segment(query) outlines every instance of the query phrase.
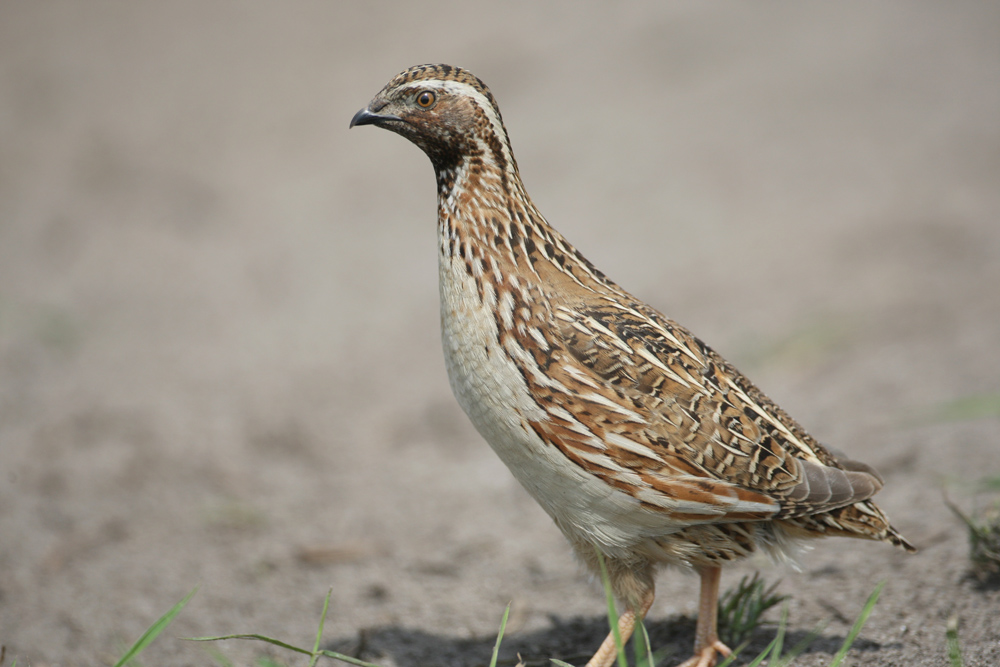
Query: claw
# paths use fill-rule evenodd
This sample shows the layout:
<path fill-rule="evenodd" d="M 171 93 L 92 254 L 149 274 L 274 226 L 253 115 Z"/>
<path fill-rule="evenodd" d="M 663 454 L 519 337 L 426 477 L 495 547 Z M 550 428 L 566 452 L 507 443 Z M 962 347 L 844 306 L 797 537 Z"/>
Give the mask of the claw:
<path fill-rule="evenodd" d="M 713 643 L 700 649 L 694 656 L 677 667 L 714 667 L 718 656 L 720 655 L 724 657 L 729 656 L 732 652 L 730 648 L 717 639 Z"/>

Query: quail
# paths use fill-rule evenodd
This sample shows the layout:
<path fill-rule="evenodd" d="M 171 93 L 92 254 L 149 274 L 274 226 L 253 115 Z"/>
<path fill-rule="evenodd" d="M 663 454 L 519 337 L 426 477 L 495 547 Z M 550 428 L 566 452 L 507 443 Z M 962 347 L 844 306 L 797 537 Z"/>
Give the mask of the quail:
<path fill-rule="evenodd" d="M 654 573 L 663 564 L 692 568 L 700 574 L 700 601 L 693 656 L 683 667 L 710 667 L 731 651 L 717 637 L 717 601 L 721 566 L 760 549 L 779 559 L 790 558 L 808 537 L 845 536 L 881 541 L 914 550 L 870 499 L 884 484 L 876 470 L 818 442 L 727 361 L 691 333 L 617 285 L 580 254 L 539 212 L 524 188 L 497 102 L 484 83 L 465 69 L 439 64 L 415 66 L 395 76 L 349 124 L 374 125 L 404 136 L 425 152 L 434 166 L 437 188 L 440 309 L 444 354 L 452 392 L 476 428 L 527 491 L 553 519 L 580 559 L 595 573 L 604 559 L 613 591 L 624 607 L 617 630 L 625 642 L 654 600 Z M 587 667 L 609 667 L 618 655 L 613 632 L 598 649 Z"/>

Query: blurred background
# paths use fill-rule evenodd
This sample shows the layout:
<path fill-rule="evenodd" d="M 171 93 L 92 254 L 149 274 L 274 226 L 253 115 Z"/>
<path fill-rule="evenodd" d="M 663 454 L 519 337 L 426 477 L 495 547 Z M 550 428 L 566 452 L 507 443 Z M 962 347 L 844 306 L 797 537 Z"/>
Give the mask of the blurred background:
<path fill-rule="evenodd" d="M 370 649 L 383 665 L 445 664 L 408 653 L 417 644 L 436 657 L 470 638 L 491 639 L 504 605 L 513 598 L 512 634 L 550 631 L 550 615 L 587 617 L 601 638 L 602 595 L 573 562 L 563 539 L 467 423 L 448 391 L 438 340 L 434 180 L 427 158 L 397 135 L 347 123 L 394 74 L 416 63 L 444 62 L 469 68 L 488 84 L 500 103 L 527 188 L 548 219 L 614 280 L 685 325 L 742 369 L 817 436 L 881 469 L 888 481 L 879 502 L 923 553 L 909 558 L 882 545 L 827 540 L 805 559 L 801 575 L 778 569 L 796 627 L 809 629 L 833 607 L 851 620 L 877 580 L 890 578 L 856 664 L 941 665 L 945 617 L 960 612 L 970 665 L 1000 662 L 998 595 L 965 584 L 965 534 L 939 498 L 942 482 L 1000 474 L 997 422 L 1000 369 L 1000 4 L 993 2 L 536 3 L 218 2 L 0 2 L 0 641 L 20 665 L 111 665 L 121 649 L 198 583 L 201 591 L 145 658 L 156 666 L 212 663 L 204 649 L 173 637 L 252 631 L 307 644 L 328 587 L 334 590 L 327 635 L 350 639 L 363 629 L 410 629 L 401 646 Z M 697 583 L 676 573 L 662 577 L 654 618 L 695 613 Z M 250 664 L 262 648 L 230 642 L 217 647 L 238 664 Z M 766 563 L 753 561 L 726 574 L 724 583 Z M 826 633 L 841 637 L 848 627 L 835 617 Z M 815 653 L 801 664 L 827 664 Z"/>

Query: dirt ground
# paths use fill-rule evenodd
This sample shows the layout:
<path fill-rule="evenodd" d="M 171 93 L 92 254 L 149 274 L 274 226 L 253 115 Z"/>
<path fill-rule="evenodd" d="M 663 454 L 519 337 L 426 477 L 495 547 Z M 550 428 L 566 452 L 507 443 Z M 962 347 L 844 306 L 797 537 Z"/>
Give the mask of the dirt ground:
<path fill-rule="evenodd" d="M 615 280 L 687 326 L 731 360 L 820 439 L 878 467 L 887 480 L 878 502 L 921 552 L 913 557 L 881 544 L 825 540 L 803 558 L 800 573 L 755 559 L 724 571 L 723 588 L 759 568 L 788 595 L 792 639 L 830 621 L 799 665 L 827 666 L 869 593 L 884 578 L 883 595 L 848 661 L 855 665 L 945 665 L 945 622 L 957 615 L 967 665 L 1000 665 L 1000 591 L 968 580 L 966 533 L 942 502 L 942 487 L 967 508 L 974 502 L 961 483 L 1000 473 L 999 418 L 967 407 L 1000 392 L 1000 8 L 996 2 L 635 3 L 585 8 L 571 3 L 153 2 L 0 2 L 0 642 L 20 667 L 110 665 L 125 646 L 197 584 L 197 596 L 141 659 L 148 666 L 224 664 L 182 636 L 256 632 L 310 646 L 324 594 L 333 587 L 327 641 L 385 666 L 485 665 L 505 603 L 514 601 L 504 660 L 519 652 L 539 666 L 550 656 L 580 662 L 605 633 L 602 592 L 577 566 L 561 536 L 471 428 L 449 393 L 438 341 L 434 186 L 428 159 L 397 135 L 347 124 L 394 73 L 424 61 L 467 66 L 490 85 L 501 105 L 527 187 L 550 221 Z M 698 581 L 686 573 L 664 572 L 651 616 L 655 642 L 674 649 L 673 665 L 691 649 Z M 271 653 L 260 645 L 232 640 L 213 646 L 239 666 Z M 774 630 L 762 629 L 750 650 L 763 648 Z"/>

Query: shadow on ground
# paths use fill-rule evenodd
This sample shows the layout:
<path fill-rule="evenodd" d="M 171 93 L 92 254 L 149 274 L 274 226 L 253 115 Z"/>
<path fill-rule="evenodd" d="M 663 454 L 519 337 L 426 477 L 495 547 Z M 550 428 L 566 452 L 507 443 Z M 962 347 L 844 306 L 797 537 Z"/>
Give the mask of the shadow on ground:
<path fill-rule="evenodd" d="M 397 667 L 424 667 L 431 665 L 446 667 L 484 667 L 489 664 L 496 638 L 459 639 L 397 626 L 362 630 L 357 637 L 332 641 L 326 648 L 363 660 L 377 663 L 389 657 Z M 566 619 L 552 616 L 550 628 L 531 633 L 511 635 L 503 639 L 497 665 L 517 665 L 519 656 L 526 667 L 547 667 L 552 657 L 576 665 L 585 664 L 608 632 L 607 619 L 602 617 L 589 618 L 577 617 Z M 665 665 L 675 665 L 690 657 L 696 621 L 687 615 L 653 622 L 648 626 L 651 646 L 657 651 L 666 649 Z M 774 637 L 775 627 L 765 627 L 758 630 L 742 653 L 745 658 L 735 664 L 745 664 L 762 652 Z M 843 644 L 846 635 L 823 633 L 811 642 L 805 652 L 834 655 Z M 852 646 L 852 652 L 877 651 L 887 646 L 859 637 Z M 805 630 L 791 630 L 785 634 L 784 647 L 794 647 L 811 634 Z"/>

